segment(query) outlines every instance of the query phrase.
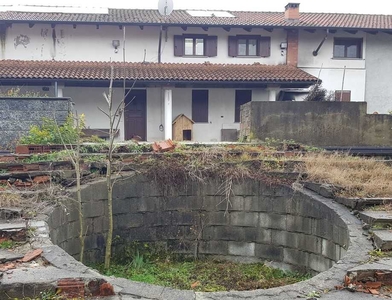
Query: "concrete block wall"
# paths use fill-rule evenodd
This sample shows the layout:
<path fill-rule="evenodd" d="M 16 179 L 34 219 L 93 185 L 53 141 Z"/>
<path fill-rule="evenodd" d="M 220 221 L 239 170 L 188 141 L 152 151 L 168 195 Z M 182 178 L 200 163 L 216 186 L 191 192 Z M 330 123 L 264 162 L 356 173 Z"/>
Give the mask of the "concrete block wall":
<path fill-rule="evenodd" d="M 0 143 L 0 148 L 12 148 L 13 144 L 23 135 L 27 133 L 32 125 L 39 125 L 44 117 L 53 119 L 55 117 L 59 124 L 63 123 L 70 112 L 70 103 L 69 98 L 14 98 L 0 98 L 0 132 L 1 136 Z"/>
<path fill-rule="evenodd" d="M 373 115 L 367 114 L 367 102 L 293 102 L 287 101 L 265 102 L 261 101 L 257 102 L 253 101 L 241 106 L 241 120 L 240 139 L 255 139 L 264 140 L 267 138 L 272 138 L 282 140 L 292 140 L 309 145 L 318 146 L 390 146 L 392 143 L 392 115 Z"/>
<path fill-rule="evenodd" d="M 261 182 L 251 181 L 235 183 L 233 187 L 234 194 L 228 204 L 222 196 L 216 195 L 222 182 L 212 180 L 207 186 L 191 182 L 179 191 L 165 195 L 157 185 L 139 175 L 117 183 L 114 193 L 114 236 L 119 236 L 124 241 L 131 242 L 135 241 L 164 244 L 167 249 L 177 252 L 193 254 L 197 245 L 201 254 L 235 257 L 258 258 L 285 263 L 296 269 L 317 273 L 328 269 L 345 254 L 349 241 L 348 230 L 345 222 L 338 217 L 337 213 L 315 199 L 284 186 L 267 186 Z M 106 191 L 106 182 L 99 182 L 84 187 L 82 192 L 83 200 L 83 213 L 87 223 L 86 251 L 85 256 L 87 261 L 99 261 L 103 258 L 107 228 Z M 52 241 L 77 258 L 79 250 L 77 210 L 75 210 L 75 202 L 70 201 L 67 210 L 60 206 L 54 210 L 49 219 Z M 197 244 L 196 237 L 199 233 L 201 238 Z"/>

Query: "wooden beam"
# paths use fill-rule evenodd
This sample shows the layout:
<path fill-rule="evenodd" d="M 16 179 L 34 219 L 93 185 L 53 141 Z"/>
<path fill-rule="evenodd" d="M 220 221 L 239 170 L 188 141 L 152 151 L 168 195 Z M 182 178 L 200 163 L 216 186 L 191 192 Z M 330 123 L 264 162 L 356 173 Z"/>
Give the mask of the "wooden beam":
<path fill-rule="evenodd" d="M 202 27 L 203 30 L 207 32 L 209 29 L 209 27 Z"/>
<path fill-rule="evenodd" d="M 369 34 L 375 35 L 379 32 L 376 30 L 365 30 L 365 32 Z"/>
<path fill-rule="evenodd" d="M 142 25 L 138 27 L 142 30 L 144 30 L 144 26 Z"/>
<path fill-rule="evenodd" d="M 181 26 L 181 27 L 183 31 L 187 31 L 187 26 Z"/>
<path fill-rule="evenodd" d="M 243 29 L 248 32 L 251 32 L 252 30 L 252 28 L 250 27 L 244 27 Z"/>
<path fill-rule="evenodd" d="M 263 28 L 264 30 L 271 33 L 272 31 L 273 33 L 273 28 Z"/>
<path fill-rule="evenodd" d="M 57 24 L 51 24 L 51 28 L 54 29 L 56 25 Z"/>
<path fill-rule="evenodd" d="M 223 27 L 224 30 L 228 32 L 230 32 L 231 28 L 229 27 Z"/>
<path fill-rule="evenodd" d="M 317 31 L 314 29 L 304 29 L 304 31 L 311 33 L 315 33 Z"/>
<path fill-rule="evenodd" d="M 343 30 L 346 32 L 351 34 L 355 34 L 359 31 L 357 30 Z"/>
<path fill-rule="evenodd" d="M 29 28 L 31 28 L 36 24 L 33 23 L 29 23 Z"/>
<path fill-rule="evenodd" d="M 77 25 L 78 24 L 73 24 L 73 28 L 76 29 Z"/>

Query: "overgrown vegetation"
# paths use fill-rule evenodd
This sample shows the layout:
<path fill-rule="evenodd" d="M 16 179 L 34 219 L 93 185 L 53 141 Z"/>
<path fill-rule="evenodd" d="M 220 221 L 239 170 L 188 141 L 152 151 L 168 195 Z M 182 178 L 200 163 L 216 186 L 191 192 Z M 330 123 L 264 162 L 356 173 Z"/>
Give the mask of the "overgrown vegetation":
<path fill-rule="evenodd" d="M 192 289 L 196 291 L 210 292 L 236 290 L 241 291 L 259 289 L 264 289 L 291 284 L 308 279 L 309 276 L 291 272 L 287 272 L 269 267 L 262 263 L 243 264 L 225 261 L 211 260 L 200 260 L 196 261 L 184 259 L 180 260 L 173 258 L 158 259 L 153 261 L 144 260 L 139 257 L 135 256 L 131 263 L 124 264 L 114 263 L 109 270 L 104 270 L 103 266 L 99 266 L 99 270 L 107 275 L 127 278 L 131 280 L 171 287 L 178 289 L 188 290 Z"/>
<path fill-rule="evenodd" d="M 323 86 L 319 83 L 316 83 L 311 89 L 309 93 L 304 100 L 305 101 L 335 101 L 335 96 L 334 92 L 328 90 L 322 87 Z"/>
<path fill-rule="evenodd" d="M 308 154 L 301 159 L 305 162 L 300 169 L 308 175 L 308 180 L 320 183 L 328 183 L 340 188 L 340 194 L 347 197 L 392 197 L 392 167 L 383 162 L 373 158 L 365 158 L 355 157 L 343 154 L 315 153 L 313 154 Z"/>
<path fill-rule="evenodd" d="M 58 144 L 63 144 L 63 140 L 67 144 L 75 144 L 77 141 L 81 133 L 74 122 L 74 118 L 73 114 L 69 114 L 64 123 L 60 127 L 54 118 L 42 118 L 42 125 L 34 125 L 30 127 L 29 133 L 21 138 L 20 141 L 21 144 L 37 144 L 41 145 Z M 84 129 L 85 125 L 85 120 L 83 115 L 81 115 L 79 127 Z"/>
<path fill-rule="evenodd" d="M 33 98 L 48 97 L 48 95 L 39 91 L 29 90 L 22 91 L 20 87 L 14 87 L 6 90 L 1 90 L 0 88 L 0 97 L 6 97 L 25 98 Z"/>

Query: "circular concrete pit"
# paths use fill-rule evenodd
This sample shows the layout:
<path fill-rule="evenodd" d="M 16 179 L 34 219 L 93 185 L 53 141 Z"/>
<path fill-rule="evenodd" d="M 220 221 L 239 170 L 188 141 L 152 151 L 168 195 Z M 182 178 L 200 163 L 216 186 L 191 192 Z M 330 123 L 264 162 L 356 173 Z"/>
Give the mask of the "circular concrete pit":
<path fill-rule="evenodd" d="M 280 266 L 318 274 L 311 279 L 297 284 L 266 290 L 258 290 L 246 292 L 196 293 L 192 291 L 180 291 L 133 282 L 122 279 L 110 279 L 120 294 L 129 295 L 150 299 L 174 299 L 176 293 L 180 299 L 232 299 L 238 297 L 247 297 L 264 299 L 292 299 L 298 296 L 303 296 L 315 290 L 333 289 L 335 285 L 340 285 L 347 269 L 355 266 L 366 259 L 366 250 L 371 249 L 371 245 L 362 234 L 360 230 L 360 221 L 341 205 L 299 187 L 295 188 L 284 186 L 267 186 L 261 182 L 251 181 L 240 182 L 233 185 L 233 194 L 228 202 L 226 198 L 216 193 L 222 189 L 222 182 L 214 181 L 205 185 L 192 182 L 174 191 L 169 192 L 157 186 L 141 176 L 135 176 L 127 180 L 118 182 L 114 190 L 114 236 L 119 236 L 123 241 L 157 243 L 171 251 L 192 254 L 197 246 L 201 255 L 209 255 L 232 259 L 259 260 L 271 261 Z M 101 181 L 84 186 L 82 192 L 84 216 L 88 227 L 85 243 L 85 257 L 88 262 L 103 261 L 107 223 L 106 198 L 107 200 L 106 181 Z M 79 252 L 78 213 L 74 202 L 70 201 L 65 210 L 63 206 L 56 207 L 49 215 L 47 221 L 52 242 L 77 259 Z M 197 243 L 195 238 L 200 232 L 202 239 Z M 121 249 L 121 245 L 117 245 L 113 251 Z"/>

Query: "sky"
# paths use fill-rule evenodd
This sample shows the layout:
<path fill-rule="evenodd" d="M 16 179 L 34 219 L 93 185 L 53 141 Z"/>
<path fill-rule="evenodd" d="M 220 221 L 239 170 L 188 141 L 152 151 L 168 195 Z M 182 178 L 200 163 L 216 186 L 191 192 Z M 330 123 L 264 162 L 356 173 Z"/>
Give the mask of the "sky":
<path fill-rule="evenodd" d="M 301 2 L 300 11 L 307 12 L 333 12 L 374 14 L 392 14 L 392 0 L 374 0 L 370 1 L 358 0 L 295 0 L 291 2 Z M 285 6 L 290 0 L 174 0 L 174 9 L 198 9 L 231 10 L 260 11 L 284 11 Z M 0 0 L 0 5 L 15 4 L 43 5 L 60 6 L 108 7 L 117 8 L 141 8 L 156 9 L 158 5 L 158 0 L 73 0 Z"/>

